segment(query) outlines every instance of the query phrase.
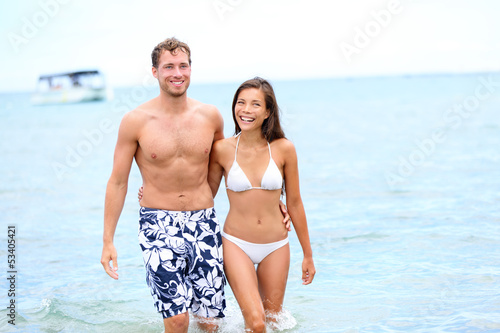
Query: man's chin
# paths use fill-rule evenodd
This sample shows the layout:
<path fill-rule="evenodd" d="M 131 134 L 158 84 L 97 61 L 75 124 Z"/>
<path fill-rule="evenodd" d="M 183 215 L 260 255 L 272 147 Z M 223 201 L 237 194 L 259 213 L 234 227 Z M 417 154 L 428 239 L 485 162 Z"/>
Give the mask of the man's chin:
<path fill-rule="evenodd" d="M 173 97 L 180 97 L 186 94 L 187 88 L 180 90 L 174 90 L 167 88 L 162 87 L 163 92 L 164 92 L 169 95 Z"/>

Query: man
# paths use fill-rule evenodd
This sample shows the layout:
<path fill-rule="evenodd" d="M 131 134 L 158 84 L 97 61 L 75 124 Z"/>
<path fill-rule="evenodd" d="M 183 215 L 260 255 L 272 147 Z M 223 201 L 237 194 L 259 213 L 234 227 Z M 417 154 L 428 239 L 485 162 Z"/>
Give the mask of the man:
<path fill-rule="evenodd" d="M 103 248 L 101 262 L 106 272 L 114 279 L 118 279 L 117 251 L 112 243 L 118 220 L 122 210 L 127 190 L 128 178 L 134 157 L 142 175 L 144 196 L 141 202 L 139 238 L 147 272 L 147 280 L 158 311 L 162 313 L 166 332 L 187 332 L 189 323 L 188 308 L 196 316 L 202 318 L 224 317 L 225 302 L 223 286 L 226 282 L 223 273 L 220 229 L 213 207 L 212 192 L 207 180 L 209 156 L 213 142 L 223 138 L 223 118 L 214 106 L 204 104 L 187 97 L 186 91 L 190 83 L 191 63 L 189 46 L 171 37 L 156 46 L 152 54 L 152 73 L 159 83 L 160 95 L 123 116 L 115 150 L 113 169 L 106 190 L 104 218 Z M 199 320 L 203 329 L 212 330 L 217 327 L 215 321 Z"/>

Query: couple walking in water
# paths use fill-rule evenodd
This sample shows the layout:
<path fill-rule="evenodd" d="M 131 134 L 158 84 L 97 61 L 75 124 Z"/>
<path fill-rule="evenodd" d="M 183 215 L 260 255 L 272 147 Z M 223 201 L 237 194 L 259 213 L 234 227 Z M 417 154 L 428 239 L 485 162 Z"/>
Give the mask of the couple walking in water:
<path fill-rule="evenodd" d="M 143 183 L 139 225 L 139 241 L 143 254 L 147 275 L 147 281 L 157 309 L 162 315 L 166 332 L 187 332 L 189 324 L 189 308 L 203 331 L 216 332 L 218 325 L 216 318 L 224 317 L 225 302 L 224 287 L 226 277 L 241 309 L 247 331 L 265 332 L 266 322 L 273 321 L 282 309 L 290 261 L 288 232 L 292 221 L 304 254 L 302 269 L 303 284 L 311 283 L 315 274 L 305 212 L 300 194 L 297 155 L 293 144 L 286 139 L 280 124 L 278 104 L 272 87 L 267 80 L 259 78 L 249 80 L 240 85 L 233 98 L 232 111 L 236 136 L 224 139 L 222 116 L 216 108 L 187 97 L 191 71 L 191 54 L 188 45 L 172 37 L 157 45 L 152 53 L 152 71 L 160 86 L 160 95 L 124 115 L 120 125 L 114 158 L 113 169 L 107 186 L 105 203 L 102 263 L 106 272 L 113 278 L 118 279 L 117 251 L 113 244 L 113 238 L 127 192 L 128 178 L 134 157 L 141 172 Z M 222 231 L 215 212 L 213 199 L 217 193 L 224 175 L 230 207 Z M 282 193 L 286 199 L 286 209 L 281 202 Z"/>

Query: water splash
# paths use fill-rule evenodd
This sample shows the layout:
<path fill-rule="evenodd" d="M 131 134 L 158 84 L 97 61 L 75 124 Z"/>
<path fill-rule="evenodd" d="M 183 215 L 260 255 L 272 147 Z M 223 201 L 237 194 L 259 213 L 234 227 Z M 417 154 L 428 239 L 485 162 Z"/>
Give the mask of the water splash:
<path fill-rule="evenodd" d="M 289 310 L 283 309 L 282 311 L 276 314 L 267 314 L 268 319 L 270 319 L 268 322 L 267 329 L 272 332 L 280 332 L 286 330 L 293 329 L 298 323 Z"/>
<path fill-rule="evenodd" d="M 241 311 L 237 303 L 230 298 L 228 301 L 228 305 L 225 312 L 226 317 L 219 322 L 219 333 L 245 333 L 245 328 L 244 319 L 241 313 Z M 283 332 L 295 328 L 297 325 L 297 321 L 289 310 L 283 309 L 282 311 L 276 314 L 267 314 L 268 322 L 266 326 L 268 332 Z M 189 332 L 192 333 L 202 333 L 199 327 L 194 323 L 198 320 L 194 317 L 190 315 L 190 323 L 191 321 Z"/>

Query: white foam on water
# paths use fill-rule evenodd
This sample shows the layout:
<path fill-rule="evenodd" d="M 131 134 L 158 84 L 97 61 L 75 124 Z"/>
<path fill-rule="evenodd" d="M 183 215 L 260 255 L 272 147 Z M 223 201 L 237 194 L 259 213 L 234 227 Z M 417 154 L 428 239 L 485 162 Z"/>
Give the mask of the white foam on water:
<path fill-rule="evenodd" d="M 245 328 L 244 319 L 238 304 L 233 299 L 229 298 L 227 301 L 227 307 L 225 313 L 226 317 L 220 321 L 219 332 L 222 333 L 245 333 Z M 267 332 L 280 332 L 292 329 L 297 326 L 297 321 L 289 310 L 283 309 L 281 312 L 275 315 L 268 315 L 269 320 L 267 324 Z M 198 320 L 192 316 L 190 316 L 191 325 L 189 331 L 191 333 L 203 333 L 195 323 Z"/>
<path fill-rule="evenodd" d="M 273 315 L 268 314 L 268 318 L 269 318 L 273 321 L 269 321 L 267 326 L 268 330 L 278 332 L 291 329 L 295 327 L 297 325 L 297 321 L 296 320 L 293 316 L 289 310 L 283 309 L 282 311 L 277 314 Z"/>

